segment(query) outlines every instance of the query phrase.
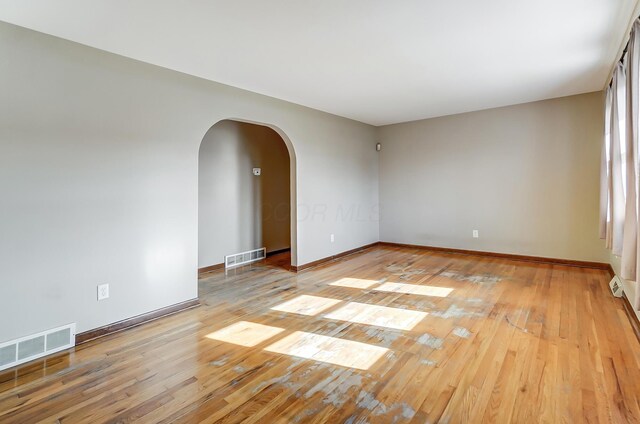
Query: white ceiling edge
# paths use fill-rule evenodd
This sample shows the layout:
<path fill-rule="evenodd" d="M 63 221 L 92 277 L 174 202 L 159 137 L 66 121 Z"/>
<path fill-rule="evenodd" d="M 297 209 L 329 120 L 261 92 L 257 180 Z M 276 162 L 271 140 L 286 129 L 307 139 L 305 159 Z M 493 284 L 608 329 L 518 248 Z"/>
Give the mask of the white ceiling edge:
<path fill-rule="evenodd" d="M 618 44 L 618 48 L 615 53 L 612 59 L 611 68 L 602 89 L 606 89 L 610 82 L 613 76 L 616 66 L 617 62 L 621 59 L 623 52 L 629 40 L 631 30 L 635 21 L 640 18 L 640 0 L 636 0 L 636 4 L 633 12 L 626 27 L 626 31 L 622 35 L 620 42 Z"/>
<path fill-rule="evenodd" d="M 88 44 L 83 43 L 13 23 L 0 20 L 5 23 L 61 40 L 117 56 L 125 59 L 134 61 L 164 69 L 168 71 L 175 72 L 189 77 L 201 79 L 207 82 L 221 85 L 266 97 L 327 114 L 340 118 L 357 122 L 377 128 L 451 116 L 460 115 L 471 113 L 527 104 L 599 92 L 603 91 L 608 85 L 611 79 L 616 64 L 626 45 L 629 36 L 628 32 L 623 38 L 620 47 L 616 52 L 615 58 L 612 63 L 611 74 L 605 82 L 602 88 L 598 88 L 594 89 L 556 96 L 544 97 L 513 103 L 508 102 L 479 108 L 471 108 L 449 113 L 387 123 L 375 124 L 344 115 L 339 115 L 331 111 L 280 98 L 270 94 L 209 79 L 205 76 L 174 69 L 170 67 L 107 50 Z M 629 26 L 630 29 L 636 19 L 631 19 Z M 637 0 L 639 6 L 640 8 L 640 0 Z"/>
<path fill-rule="evenodd" d="M 112 51 L 106 50 L 87 44 L 32 29 L 21 25 L 17 25 L 10 22 L 5 22 L 11 25 L 15 25 L 30 31 L 34 31 L 44 35 L 92 49 L 98 50 L 102 52 L 115 55 L 128 60 L 131 60 L 164 69 L 171 72 L 176 72 L 185 76 L 200 79 L 207 82 L 221 85 L 255 94 L 279 101 L 288 103 L 341 118 L 378 128 L 427 120 L 490 110 L 522 105 L 550 100 L 601 92 L 608 86 L 611 77 L 608 78 L 603 87 L 594 89 L 556 96 L 545 97 L 522 101 L 514 103 L 500 103 L 495 105 L 479 108 L 471 108 L 441 115 L 436 115 L 382 124 L 375 124 L 357 119 L 348 116 L 340 115 L 330 111 L 310 106 L 274 96 L 266 93 L 232 85 L 210 79 L 205 76 L 178 70 L 151 62 L 136 58 Z M 629 37 L 628 33 L 623 39 L 618 53 L 621 54 Z M 611 73 L 615 70 L 617 59 L 613 61 Z M 629 27 L 630 29 L 636 19 L 632 19 Z M 640 5 L 640 0 L 637 0 L 639 7 Z"/>
<path fill-rule="evenodd" d="M 249 0 L 238 2 L 213 0 L 209 3 L 141 0 L 136 2 L 97 0 L 89 2 L 74 0 L 46 1 L 0 0 L 0 19 L 15 25 L 135 60 L 375 126 L 381 126 L 490 109 L 600 91 L 608 82 L 607 72 L 614 68 L 628 37 L 629 29 L 639 11 L 640 0 L 589 0 L 583 4 L 574 0 L 558 3 L 549 0 L 530 5 L 493 0 L 477 3 L 471 0 L 461 0 L 457 6 L 411 1 L 396 5 L 381 1 L 365 2 L 357 0 L 350 6 L 329 0 L 316 17 L 299 14 L 317 7 L 313 2 L 279 1 L 284 8 Z M 249 8 L 263 6 L 278 13 L 261 18 L 270 22 L 282 15 L 299 19 L 298 25 L 287 32 L 287 38 L 266 26 L 250 32 L 257 19 Z M 277 56 L 260 55 L 260 49 L 229 56 L 229 46 L 247 48 L 247 39 L 264 44 L 268 48 L 284 49 L 297 73 L 282 67 Z M 457 22 L 442 23 L 432 19 L 427 26 L 409 20 L 413 11 L 426 12 L 447 12 L 446 18 L 456 17 Z M 236 18 L 239 9 L 243 14 L 229 40 L 206 39 L 219 26 L 229 33 L 225 20 Z M 336 35 L 314 27 L 307 31 L 304 25 L 327 25 L 327 18 L 334 20 Z M 290 55 L 292 47 L 307 46 L 309 41 L 316 43 L 298 57 Z M 460 54 L 473 56 L 475 47 L 482 51 L 472 62 L 460 62 Z M 478 9 L 485 13 L 482 27 L 469 27 L 470 22 L 475 25 Z M 341 25 L 345 19 L 354 20 L 355 32 Z M 262 63 L 265 74 L 245 72 Z M 196 12 L 214 12 L 207 16 L 204 27 Z M 382 33 L 371 32 L 371 25 L 382 26 Z M 358 55 L 358 48 L 363 48 L 374 56 Z M 518 50 L 522 41 L 528 60 Z M 309 78 L 305 81 L 299 75 L 310 70 Z M 342 56 L 326 55 L 338 49 Z M 354 50 L 353 41 L 363 43 Z M 365 14 L 366 20 L 356 20 Z M 521 62 L 512 63 L 514 57 Z"/>
<path fill-rule="evenodd" d="M 0 23 L 16 26 L 25 30 L 31 31 L 69 43 L 72 43 L 83 47 L 92 49 L 128 60 L 138 62 L 142 64 L 157 67 L 172 72 L 178 73 L 188 77 L 200 79 L 207 82 L 220 85 L 269 98 L 278 101 L 334 116 L 338 118 L 349 120 L 378 128 L 379 127 L 393 124 L 376 125 L 347 116 L 337 114 L 333 112 L 299 103 L 255 90 L 250 89 L 210 79 L 205 76 L 178 70 L 168 66 L 162 65 L 138 58 L 133 57 L 113 51 L 103 49 L 90 44 L 80 42 L 67 38 L 52 34 L 29 27 L 0 19 Z"/>
<path fill-rule="evenodd" d="M 210 79 L 205 76 L 178 70 L 171 67 L 132 57 L 116 52 L 100 48 L 93 45 L 80 42 L 70 39 L 51 34 L 31 28 L 0 20 L 0 22 L 4 22 L 28 30 L 93 49 L 106 53 L 111 54 L 148 65 L 158 67 L 172 72 L 176 72 L 186 76 L 201 79 L 208 82 L 218 84 L 232 88 L 263 96 L 334 116 L 372 126 L 377 128 L 451 116 L 521 105 L 597 92 L 604 90 L 608 85 L 618 59 L 624 48 L 629 37 L 629 33 L 624 37 L 613 61 L 612 66 L 611 74 L 606 81 L 603 88 L 594 89 L 556 96 L 543 97 L 514 103 L 506 102 L 479 108 L 472 108 L 444 114 L 432 115 L 405 120 L 396 121 L 387 123 L 377 124 L 351 117 L 337 114 L 331 111 L 281 98 L 260 91 L 232 85 L 222 82 Z M 629 27 L 630 29 L 635 19 L 632 19 Z M 639 7 L 640 5 L 640 0 L 637 0 Z"/>
<path fill-rule="evenodd" d="M 604 89 L 598 88 L 593 90 L 558 96 L 543 98 L 537 100 L 525 101 L 514 103 L 510 103 L 502 105 L 486 107 L 487 108 L 473 109 L 467 110 L 454 113 L 429 117 L 391 123 L 390 124 L 372 125 L 377 128 L 381 128 L 390 126 L 406 124 L 423 121 L 441 118 L 451 117 L 479 112 L 488 111 L 507 108 L 554 100 L 558 100 L 571 97 L 591 94 L 598 93 L 602 93 Z"/>

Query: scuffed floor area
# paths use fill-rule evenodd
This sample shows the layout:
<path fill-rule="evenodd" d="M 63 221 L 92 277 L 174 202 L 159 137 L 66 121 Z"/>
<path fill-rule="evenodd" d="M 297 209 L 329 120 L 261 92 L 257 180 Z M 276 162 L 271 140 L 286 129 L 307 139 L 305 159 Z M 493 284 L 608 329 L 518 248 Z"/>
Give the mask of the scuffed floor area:
<path fill-rule="evenodd" d="M 609 294 L 607 271 L 400 248 L 378 247 L 294 275 L 279 266 L 287 260 L 275 256 L 266 263 L 202 275 L 199 283 L 202 306 L 80 346 L 76 350 L 0 375 L 0 422 L 173 422 L 353 423 L 503 422 L 640 422 L 640 348 L 620 302 Z"/>

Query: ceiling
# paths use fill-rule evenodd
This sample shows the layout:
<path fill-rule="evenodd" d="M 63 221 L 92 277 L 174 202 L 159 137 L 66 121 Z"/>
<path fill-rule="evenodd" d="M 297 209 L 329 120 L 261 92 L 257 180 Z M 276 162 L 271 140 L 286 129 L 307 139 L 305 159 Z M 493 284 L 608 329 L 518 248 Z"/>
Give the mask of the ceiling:
<path fill-rule="evenodd" d="M 56 0 L 0 0 L 0 20 L 178 71 L 300 104 L 374 125 L 395 123 L 602 90 L 628 29 L 638 0 L 348 0 Z"/>

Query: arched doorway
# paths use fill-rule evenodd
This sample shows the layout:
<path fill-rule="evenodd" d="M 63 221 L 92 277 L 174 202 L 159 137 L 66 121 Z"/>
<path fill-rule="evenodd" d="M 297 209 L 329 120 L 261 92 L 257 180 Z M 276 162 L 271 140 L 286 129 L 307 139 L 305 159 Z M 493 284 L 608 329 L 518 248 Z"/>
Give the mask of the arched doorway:
<path fill-rule="evenodd" d="M 202 140 L 199 151 L 199 172 L 198 269 L 205 270 L 220 267 L 226 256 L 266 248 L 267 255 L 277 254 L 278 259 L 270 263 L 288 268 L 292 264 L 296 265 L 295 156 L 291 143 L 279 129 L 267 125 L 235 119 L 227 119 L 218 122 L 209 129 Z"/>

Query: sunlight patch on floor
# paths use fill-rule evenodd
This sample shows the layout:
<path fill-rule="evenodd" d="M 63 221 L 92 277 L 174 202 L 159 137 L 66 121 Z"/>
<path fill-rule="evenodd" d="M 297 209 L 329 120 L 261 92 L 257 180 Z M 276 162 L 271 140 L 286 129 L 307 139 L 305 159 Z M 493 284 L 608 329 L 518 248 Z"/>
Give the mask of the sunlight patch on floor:
<path fill-rule="evenodd" d="M 270 352 L 284 354 L 333 364 L 341 366 L 367 370 L 388 351 L 388 349 L 363 343 L 306 332 L 297 331 L 268 346 L 264 350 Z"/>
<path fill-rule="evenodd" d="M 378 281 L 372 280 L 353 278 L 343 278 L 341 279 L 329 284 L 329 285 L 343 287 L 364 289 L 369 288 L 379 283 Z"/>
<path fill-rule="evenodd" d="M 239 345 L 247 347 L 252 347 L 284 331 L 283 328 L 270 326 L 244 321 L 240 321 L 210 334 L 206 335 L 207 338 Z"/>
<path fill-rule="evenodd" d="M 271 308 L 272 310 L 291 313 L 295 313 L 303 315 L 313 316 L 336 305 L 343 301 L 336 299 L 329 298 L 307 295 L 300 295 L 300 296 L 275 306 Z"/>
<path fill-rule="evenodd" d="M 453 290 L 453 288 L 441 287 L 425 285 L 410 284 L 393 282 L 386 282 L 372 290 L 378 291 L 401 293 L 429 296 L 440 297 L 447 297 Z"/>
<path fill-rule="evenodd" d="M 349 302 L 344 306 L 323 316 L 326 318 L 376 326 L 401 330 L 410 330 L 428 315 L 426 312 L 417 311 L 353 302 Z"/>

